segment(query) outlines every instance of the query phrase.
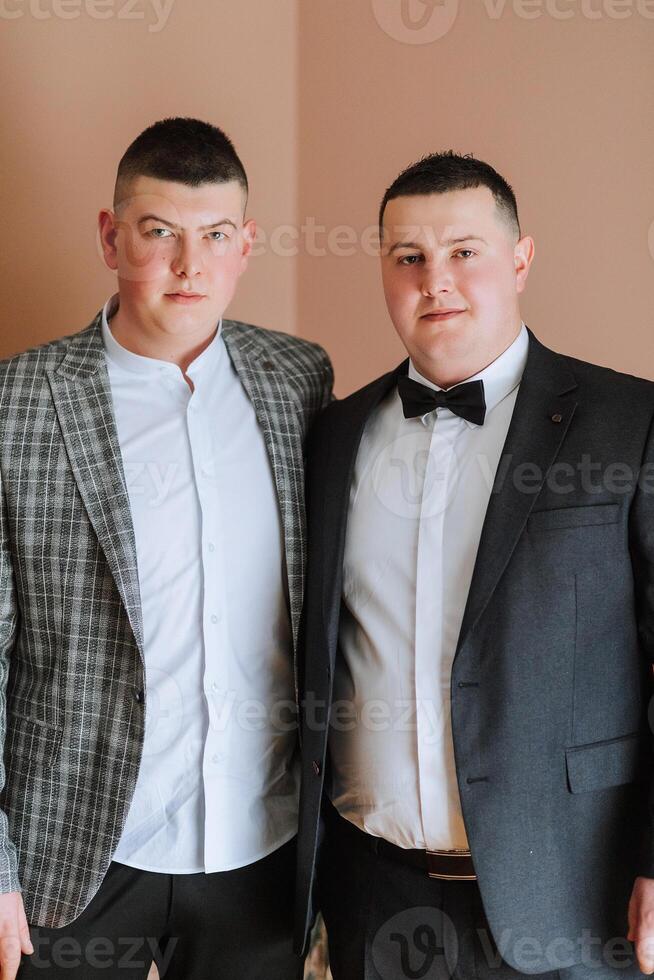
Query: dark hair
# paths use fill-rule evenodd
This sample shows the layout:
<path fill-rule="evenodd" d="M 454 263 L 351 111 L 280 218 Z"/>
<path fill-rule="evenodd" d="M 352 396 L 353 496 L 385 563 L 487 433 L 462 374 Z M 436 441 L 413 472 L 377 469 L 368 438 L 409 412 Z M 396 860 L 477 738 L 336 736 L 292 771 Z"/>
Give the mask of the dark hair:
<path fill-rule="evenodd" d="M 126 185 L 136 176 L 146 176 L 181 183 L 195 187 L 205 183 L 224 183 L 235 180 L 241 185 L 247 196 L 248 186 L 246 173 L 231 141 L 223 131 L 208 123 L 192 118 L 175 117 L 158 121 L 142 132 L 127 149 L 119 163 L 114 194 L 114 208 L 125 196 Z"/>
<path fill-rule="evenodd" d="M 436 194 L 485 186 L 489 188 L 493 194 L 497 207 L 503 217 L 520 236 L 520 227 L 515 195 L 509 183 L 488 164 L 475 158 L 471 155 L 457 155 L 452 150 L 440 153 L 427 155 L 401 172 L 386 191 L 382 200 L 379 213 L 379 225 L 381 231 L 384 212 L 387 204 L 391 200 L 401 196 Z"/>

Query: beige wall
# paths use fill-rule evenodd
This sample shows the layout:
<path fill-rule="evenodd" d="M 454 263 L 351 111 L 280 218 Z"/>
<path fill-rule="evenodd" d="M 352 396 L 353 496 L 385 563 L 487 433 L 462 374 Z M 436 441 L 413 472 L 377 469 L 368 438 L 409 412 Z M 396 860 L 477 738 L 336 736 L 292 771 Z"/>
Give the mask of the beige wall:
<path fill-rule="evenodd" d="M 645 19 L 629 1 L 587 0 L 584 10 L 603 14 L 593 21 L 583 15 L 581 0 L 559 0 L 554 10 L 576 11 L 571 19 L 559 20 L 544 11 L 538 19 L 526 20 L 518 13 L 539 11 L 539 0 L 525 5 L 497 0 L 461 0 L 457 19 L 447 34 L 431 43 L 410 44 L 420 33 L 406 30 L 396 15 L 402 0 L 332 0 L 300 6 L 300 215 L 325 225 L 353 225 L 358 231 L 374 221 L 382 193 L 403 166 L 427 152 L 450 148 L 488 159 L 514 184 L 524 229 L 535 237 L 538 250 L 522 312 L 535 333 L 553 348 L 654 379 L 654 233 L 648 250 L 648 232 L 654 219 L 654 131 L 651 125 L 654 87 L 654 19 Z M 376 260 L 359 252 L 354 256 L 301 257 L 299 287 L 299 332 L 324 343 L 334 356 L 341 395 L 396 364 L 402 353 L 383 305 Z M 427 9 L 421 0 L 410 0 L 415 19 Z M 434 16 L 443 18 L 457 5 L 447 0 Z M 617 21 L 609 13 L 632 11 L 631 17 Z M 375 18 L 375 11 L 394 37 L 385 32 Z M 486 12 L 503 10 L 495 20 Z"/>
<path fill-rule="evenodd" d="M 195 115 L 221 125 L 235 140 L 253 186 L 249 210 L 267 229 L 296 219 L 296 0 L 174 0 L 169 20 L 157 16 L 152 0 L 137 0 L 131 11 L 141 19 L 124 19 L 125 0 L 109 0 L 104 9 L 114 13 L 107 21 L 92 18 L 87 1 L 59 0 L 0 0 L 0 116 L 3 136 L 0 142 L 0 205 L 2 220 L 0 319 L 0 356 L 85 326 L 114 287 L 114 277 L 103 266 L 96 247 L 95 218 L 100 207 L 110 205 L 116 166 L 126 146 L 148 124 L 167 115 Z M 230 313 L 281 329 L 295 330 L 296 266 L 269 251 L 252 262 Z M 22 16 L 6 20 L 1 11 L 22 11 Z M 78 17 L 68 20 L 52 15 L 62 10 Z M 39 20 L 33 10 L 52 14 Z"/>
<path fill-rule="evenodd" d="M 113 276 L 104 269 L 95 246 L 95 215 L 110 199 L 116 163 L 124 147 L 147 123 L 168 114 L 193 114 L 219 123 L 234 137 L 252 180 L 251 209 L 268 234 L 286 224 L 304 227 L 299 258 L 269 247 L 252 263 L 230 313 L 322 341 L 334 356 L 341 395 L 395 363 L 401 355 L 382 301 L 376 260 L 356 248 L 351 256 L 336 255 L 332 236 L 341 224 L 359 231 L 373 224 L 380 196 L 399 169 L 426 151 L 449 147 L 486 157 L 511 179 L 518 195 L 524 228 L 536 237 L 537 256 L 523 310 L 530 325 L 551 346 L 653 378 L 654 164 L 652 41 L 654 34 L 654 0 L 460 0 L 457 18 L 443 36 L 430 42 L 429 33 L 457 9 L 455 0 L 437 1 L 425 34 L 402 27 L 397 15 L 403 1 L 414 18 L 430 11 L 425 0 L 333 0 L 303 4 L 296 0 L 140 0 L 125 20 L 125 0 L 0 0 L 0 102 L 2 123 L 0 204 L 3 220 L 0 356 L 84 326 L 113 287 Z M 112 16 L 95 20 L 99 1 Z M 561 20 L 547 10 L 574 14 Z"/>

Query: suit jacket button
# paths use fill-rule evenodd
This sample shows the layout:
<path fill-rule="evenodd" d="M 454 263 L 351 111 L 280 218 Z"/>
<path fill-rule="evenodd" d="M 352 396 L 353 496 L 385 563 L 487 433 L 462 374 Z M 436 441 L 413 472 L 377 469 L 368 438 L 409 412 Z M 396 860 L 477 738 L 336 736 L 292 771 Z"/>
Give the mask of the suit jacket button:
<path fill-rule="evenodd" d="M 138 690 L 134 689 L 134 698 L 136 702 L 140 704 L 144 703 L 145 698 L 145 694 L 143 690 Z"/>
<path fill-rule="evenodd" d="M 562 420 L 562 415 L 558 413 L 557 413 L 551 416 L 552 421 L 556 423 L 560 423 Z"/>
<path fill-rule="evenodd" d="M 269 360 L 264 360 L 261 365 L 263 369 L 267 371 L 270 371 L 274 370 L 274 363 Z"/>
<path fill-rule="evenodd" d="M 320 774 L 321 768 L 319 763 L 315 759 L 312 763 L 312 769 L 315 775 L 317 776 Z"/>

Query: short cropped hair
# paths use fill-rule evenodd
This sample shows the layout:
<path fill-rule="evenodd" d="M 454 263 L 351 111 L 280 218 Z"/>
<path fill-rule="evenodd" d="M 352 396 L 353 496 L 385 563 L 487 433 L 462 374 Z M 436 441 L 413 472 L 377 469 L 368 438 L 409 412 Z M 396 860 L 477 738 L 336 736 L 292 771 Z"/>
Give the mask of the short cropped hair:
<path fill-rule="evenodd" d="M 387 202 L 401 196 L 436 194 L 485 186 L 491 190 L 498 210 L 519 238 L 521 234 L 515 195 L 509 183 L 488 164 L 469 155 L 457 155 L 452 150 L 425 156 L 402 171 L 385 192 L 379 211 L 379 224 L 381 233 L 384 214 Z"/>
<path fill-rule="evenodd" d="M 139 175 L 177 182 L 194 187 L 207 183 L 222 183 L 237 181 L 243 189 L 247 199 L 248 183 L 244 168 L 230 139 L 221 129 L 206 122 L 192 118 L 174 117 L 156 122 L 141 133 L 128 148 L 119 163 L 114 194 L 114 208 L 129 194 L 128 185 Z"/>

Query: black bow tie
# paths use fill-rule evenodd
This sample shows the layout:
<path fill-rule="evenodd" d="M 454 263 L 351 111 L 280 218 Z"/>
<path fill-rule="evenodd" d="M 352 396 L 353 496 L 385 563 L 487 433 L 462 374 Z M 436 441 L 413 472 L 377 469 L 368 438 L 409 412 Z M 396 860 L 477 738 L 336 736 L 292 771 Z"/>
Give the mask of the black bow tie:
<path fill-rule="evenodd" d="M 483 381 L 479 380 L 460 384 L 446 390 L 437 391 L 404 375 L 398 379 L 398 391 L 402 401 L 405 418 L 412 418 L 424 415 L 439 407 L 445 407 L 453 413 L 477 425 L 483 425 L 486 411 Z"/>

